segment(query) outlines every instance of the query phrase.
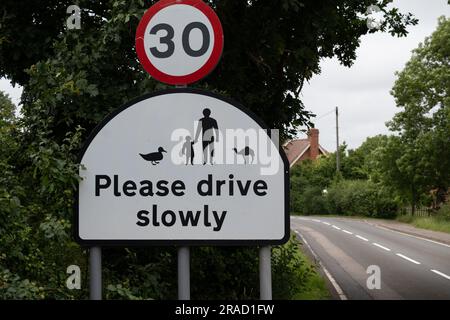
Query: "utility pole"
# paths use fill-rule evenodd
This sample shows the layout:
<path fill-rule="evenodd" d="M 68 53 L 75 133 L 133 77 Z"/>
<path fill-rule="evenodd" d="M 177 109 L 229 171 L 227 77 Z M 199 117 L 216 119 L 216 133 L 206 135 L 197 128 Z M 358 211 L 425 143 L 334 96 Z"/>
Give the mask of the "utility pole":
<path fill-rule="evenodd" d="M 336 169 L 338 173 L 340 170 L 340 165 L 339 142 L 339 114 L 338 107 L 336 107 L 336 147 L 337 145 L 336 154 Z"/>

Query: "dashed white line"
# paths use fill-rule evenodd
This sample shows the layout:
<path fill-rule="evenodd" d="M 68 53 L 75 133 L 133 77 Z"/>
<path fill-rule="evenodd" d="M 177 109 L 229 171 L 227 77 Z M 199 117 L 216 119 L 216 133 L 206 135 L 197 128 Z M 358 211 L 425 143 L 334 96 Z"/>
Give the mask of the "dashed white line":
<path fill-rule="evenodd" d="M 404 255 L 399 253 L 396 254 L 396 255 L 406 260 L 418 265 L 421 264 L 421 263 Z"/>
<path fill-rule="evenodd" d="M 447 279 L 448 280 L 450 280 L 450 276 L 441 272 L 437 270 L 432 269 L 431 271 Z"/>
<path fill-rule="evenodd" d="M 324 224 L 330 226 L 331 224 L 327 222 L 321 222 Z"/>
<path fill-rule="evenodd" d="M 352 235 L 353 235 L 353 233 L 344 229 L 342 231 L 345 233 Z"/>
<path fill-rule="evenodd" d="M 355 235 L 356 237 L 364 241 L 370 241 L 368 239 L 363 237 L 359 235 Z"/>
<path fill-rule="evenodd" d="M 387 251 L 391 251 L 391 249 L 381 245 L 377 243 L 373 243 L 373 245 L 378 247 Z"/>
<path fill-rule="evenodd" d="M 317 219 L 313 219 L 311 220 L 319 223 L 321 222 L 321 221 Z"/>
<path fill-rule="evenodd" d="M 333 228 L 339 230 L 340 230 L 342 229 L 334 225 L 332 225 Z"/>

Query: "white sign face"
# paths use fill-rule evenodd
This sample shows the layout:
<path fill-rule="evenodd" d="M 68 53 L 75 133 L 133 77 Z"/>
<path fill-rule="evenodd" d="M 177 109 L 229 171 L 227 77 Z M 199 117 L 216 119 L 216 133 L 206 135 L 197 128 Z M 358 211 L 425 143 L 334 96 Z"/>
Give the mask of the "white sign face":
<path fill-rule="evenodd" d="M 270 139 L 260 121 L 242 107 L 216 95 L 193 89 L 173 89 L 143 97 L 123 107 L 103 121 L 89 138 L 82 153 L 80 175 L 83 179 L 79 185 L 76 221 L 76 236 L 79 243 L 91 245 L 178 244 L 194 245 L 217 244 L 231 245 L 282 244 L 289 238 L 289 213 L 288 205 L 289 179 L 288 164 L 285 156 Z"/>
<path fill-rule="evenodd" d="M 136 49 L 142 65 L 150 74 L 158 80 L 170 84 L 186 84 L 194 82 L 207 75 L 215 66 L 218 62 L 223 48 L 223 31 L 218 17 L 207 4 L 200 0 L 182 0 L 180 1 L 160 1 L 149 9 L 145 14 L 140 23 L 136 33 Z"/>

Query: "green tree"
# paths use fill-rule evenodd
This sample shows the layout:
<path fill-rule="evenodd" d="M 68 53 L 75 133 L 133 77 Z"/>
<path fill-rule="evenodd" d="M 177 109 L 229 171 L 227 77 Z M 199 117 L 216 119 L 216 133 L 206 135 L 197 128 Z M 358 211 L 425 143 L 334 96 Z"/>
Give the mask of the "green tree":
<path fill-rule="evenodd" d="M 3 129 L 6 125 L 6 124 L 10 124 L 15 121 L 15 106 L 8 95 L 0 91 L 0 125 Z"/>
<path fill-rule="evenodd" d="M 439 188 L 441 195 L 450 185 L 450 151 L 448 147 L 450 140 L 450 20 L 445 17 L 441 17 L 436 31 L 414 50 L 412 57 L 403 70 L 397 74 L 398 78 L 392 90 L 397 106 L 403 109 L 387 124 L 391 130 L 397 133 L 400 137 L 392 139 L 386 154 L 387 161 L 393 161 L 391 166 L 385 166 L 386 173 L 400 190 L 409 194 L 413 212 L 419 200 L 420 195 L 432 188 Z"/>
<path fill-rule="evenodd" d="M 291 206 L 293 211 L 302 214 L 329 214 L 363 215 L 377 217 L 394 217 L 397 206 L 392 191 L 395 190 L 391 184 L 385 184 L 381 177 L 388 177 L 380 173 L 384 170 L 383 165 L 392 166 L 392 159 L 380 158 L 380 153 L 388 148 L 389 136 L 379 135 L 374 137 L 370 137 L 358 148 L 346 152 L 347 147 L 345 143 L 341 146 L 341 170 L 339 174 L 336 173 L 336 158 L 334 153 L 321 157 L 314 161 L 305 161 L 291 169 Z M 390 156 L 396 153 L 389 153 Z M 390 173 L 395 174 L 391 169 Z"/>
<path fill-rule="evenodd" d="M 369 137 L 357 148 L 348 152 L 348 156 L 343 158 L 343 170 L 346 174 L 343 176 L 347 179 L 361 179 L 365 180 L 368 179 L 377 182 L 380 180 L 380 173 L 375 164 L 376 158 L 376 154 L 381 147 L 385 146 L 389 138 L 384 135 L 378 135 L 373 137 Z"/>

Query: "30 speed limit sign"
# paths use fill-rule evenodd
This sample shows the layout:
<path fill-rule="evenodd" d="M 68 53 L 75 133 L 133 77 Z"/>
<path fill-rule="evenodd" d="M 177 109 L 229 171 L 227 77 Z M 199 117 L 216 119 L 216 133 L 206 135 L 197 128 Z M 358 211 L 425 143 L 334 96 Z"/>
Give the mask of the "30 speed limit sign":
<path fill-rule="evenodd" d="M 156 79 L 162 82 L 173 85 L 182 85 L 196 82 L 211 72 L 220 60 L 223 48 L 223 30 L 219 19 L 214 10 L 201 0 L 161 0 L 147 10 L 140 22 L 136 34 L 136 49 L 138 57 L 145 70 Z"/>

